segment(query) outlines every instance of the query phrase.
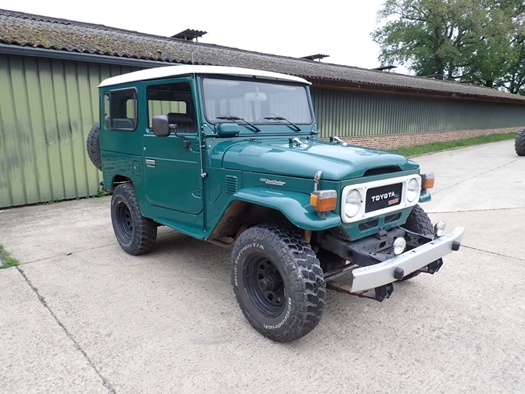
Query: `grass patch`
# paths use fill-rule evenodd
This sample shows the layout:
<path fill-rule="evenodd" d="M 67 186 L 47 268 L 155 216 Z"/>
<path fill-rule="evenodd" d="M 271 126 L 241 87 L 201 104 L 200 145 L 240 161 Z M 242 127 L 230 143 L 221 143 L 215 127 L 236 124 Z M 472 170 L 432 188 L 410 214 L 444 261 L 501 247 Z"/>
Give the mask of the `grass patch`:
<path fill-rule="evenodd" d="M 396 153 L 408 157 L 420 156 L 426 154 L 449 150 L 483 144 L 502 141 L 515 139 L 517 133 L 511 132 L 513 133 L 498 134 L 482 136 L 459 140 L 443 142 L 439 142 L 411 147 L 405 147 L 392 150 L 390 152 Z"/>
<path fill-rule="evenodd" d="M 11 267 L 16 266 L 19 264 L 18 260 L 17 260 L 10 255 L 4 248 L 2 244 L 0 244 L 0 269 L 3 269 Z"/>

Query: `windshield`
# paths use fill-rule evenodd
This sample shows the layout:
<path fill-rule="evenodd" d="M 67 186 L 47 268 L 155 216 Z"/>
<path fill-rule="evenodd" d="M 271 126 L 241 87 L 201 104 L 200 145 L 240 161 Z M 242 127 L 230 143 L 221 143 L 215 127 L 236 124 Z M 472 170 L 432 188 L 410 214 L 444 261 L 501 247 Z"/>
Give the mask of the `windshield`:
<path fill-rule="evenodd" d="M 304 85 L 283 83 L 271 81 L 255 81 L 231 79 L 203 78 L 203 94 L 205 105 L 205 114 L 207 121 L 213 124 L 229 120 L 240 121 L 244 123 L 253 125 L 258 124 L 312 124 L 312 117 L 306 88 Z"/>

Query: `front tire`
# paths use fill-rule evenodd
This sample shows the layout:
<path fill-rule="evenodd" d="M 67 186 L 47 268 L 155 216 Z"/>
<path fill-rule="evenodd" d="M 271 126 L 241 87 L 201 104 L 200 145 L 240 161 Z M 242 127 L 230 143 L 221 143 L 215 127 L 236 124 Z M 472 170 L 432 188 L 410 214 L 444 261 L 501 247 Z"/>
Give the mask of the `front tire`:
<path fill-rule="evenodd" d="M 423 235 L 432 236 L 434 230 L 432 223 L 430 219 L 426 213 L 419 205 L 415 205 L 412 210 L 404 226 L 408 230 Z M 419 275 L 422 272 L 416 271 L 405 276 L 401 281 L 409 280 Z"/>
<path fill-rule="evenodd" d="M 525 156 L 525 129 L 523 129 L 517 133 L 515 140 L 515 150 L 517 155 L 520 156 Z"/>
<path fill-rule="evenodd" d="M 140 255 L 149 252 L 153 247 L 155 243 L 157 234 L 157 225 L 153 220 L 143 217 L 141 213 L 133 184 L 129 183 L 117 185 L 112 195 L 111 206 L 111 216 L 114 232 L 118 242 L 124 251 L 132 255 Z"/>
<path fill-rule="evenodd" d="M 320 264 L 309 244 L 297 234 L 290 230 L 280 226 L 263 224 L 252 227 L 243 232 L 236 242 L 232 252 L 231 277 L 237 301 L 245 317 L 256 330 L 270 339 L 279 342 L 289 342 L 302 337 L 314 329 L 321 319 L 325 304 L 325 284 Z"/>

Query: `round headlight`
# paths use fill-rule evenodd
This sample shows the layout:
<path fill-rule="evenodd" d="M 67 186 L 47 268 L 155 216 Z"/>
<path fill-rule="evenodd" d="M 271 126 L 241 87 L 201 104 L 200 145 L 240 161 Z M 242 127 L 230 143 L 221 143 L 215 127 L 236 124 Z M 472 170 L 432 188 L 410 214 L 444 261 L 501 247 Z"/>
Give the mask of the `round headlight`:
<path fill-rule="evenodd" d="M 416 178 L 412 178 L 408 183 L 406 197 L 408 202 L 410 203 L 414 202 L 417 197 L 418 197 L 420 190 L 419 182 L 418 182 Z"/>
<path fill-rule="evenodd" d="M 362 202 L 362 200 L 361 195 L 359 191 L 354 189 L 348 193 L 344 210 L 346 216 L 350 218 L 356 216 L 360 209 Z"/>

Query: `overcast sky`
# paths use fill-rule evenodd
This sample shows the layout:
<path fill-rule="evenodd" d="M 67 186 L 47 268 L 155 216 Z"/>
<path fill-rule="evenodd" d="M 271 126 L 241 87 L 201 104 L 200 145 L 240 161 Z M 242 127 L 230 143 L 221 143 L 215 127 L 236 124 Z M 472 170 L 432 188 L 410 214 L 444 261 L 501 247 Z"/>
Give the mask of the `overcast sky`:
<path fill-rule="evenodd" d="M 67 2 L 63 0 L 0 0 L 0 8 L 99 24 L 163 36 L 170 36 L 188 28 L 206 31 L 200 42 L 220 45 L 266 53 L 295 57 L 319 54 L 330 55 L 322 62 L 367 68 L 379 67 L 379 46 L 372 41 L 370 34 L 377 26 L 376 15 L 385 0 L 356 0 L 344 2 L 337 0 L 312 1 L 276 0 L 248 1 L 244 0 L 194 0 L 182 1 L 148 0 L 134 4 L 130 1 L 110 0 L 88 0 Z"/>

